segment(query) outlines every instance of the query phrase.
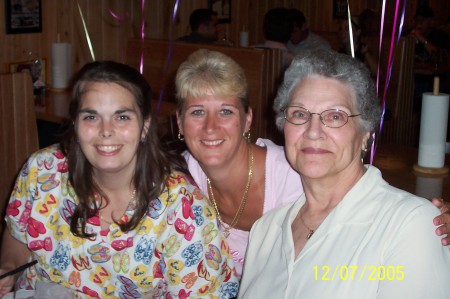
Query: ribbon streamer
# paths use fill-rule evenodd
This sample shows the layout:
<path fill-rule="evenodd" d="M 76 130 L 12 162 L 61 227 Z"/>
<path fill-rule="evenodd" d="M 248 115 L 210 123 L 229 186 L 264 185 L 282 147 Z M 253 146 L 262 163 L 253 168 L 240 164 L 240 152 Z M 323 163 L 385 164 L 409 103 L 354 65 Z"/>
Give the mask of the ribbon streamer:
<path fill-rule="evenodd" d="M 144 16 L 145 4 L 145 0 L 142 0 L 141 5 L 142 12 L 141 31 L 141 35 L 142 45 L 144 44 L 145 32 L 145 20 Z M 141 54 L 140 65 L 139 70 L 140 68 L 140 73 L 143 74 L 144 57 L 144 53 L 142 50 Z M 143 50 L 143 47 L 142 48 Z"/>
<path fill-rule="evenodd" d="M 86 38 L 90 52 L 93 61 L 97 60 L 95 58 L 95 57 L 93 48 L 89 34 L 83 14 L 83 13 L 80 6 L 78 2 L 77 3 L 80 15 L 85 33 Z"/>
<path fill-rule="evenodd" d="M 395 50 L 398 44 L 401 34 L 403 27 L 405 11 L 406 1 L 403 1 L 403 5 L 400 17 L 399 15 L 400 5 L 400 0 L 396 0 L 396 3 L 394 15 L 394 20 L 392 28 L 391 39 L 388 60 L 386 70 L 386 75 L 382 98 L 381 100 L 382 114 L 378 131 L 378 136 L 381 136 L 382 130 L 384 123 L 384 119 L 386 107 L 386 97 L 391 77 L 392 71 L 393 61 Z M 386 1 L 387 0 L 383 0 L 382 10 L 381 27 L 380 35 L 379 52 L 381 54 L 382 40 L 384 25 Z M 375 155 L 376 147 L 375 139 L 374 137 L 371 153 L 370 164 L 372 164 Z M 379 95 L 379 77 L 380 69 L 379 65 L 378 63 L 377 82 L 377 92 Z M 379 61 L 380 63 L 380 54 L 379 55 Z"/>
<path fill-rule="evenodd" d="M 127 12 L 122 16 L 115 13 L 113 11 L 110 7 L 109 9 L 108 9 L 111 16 L 119 22 L 124 23 L 129 21 L 129 13 Z M 126 43 L 123 44 L 121 51 L 121 62 L 124 63 L 125 63 L 125 57 L 126 47 Z M 126 40 L 126 36 L 124 36 L 124 40 Z"/>
<path fill-rule="evenodd" d="M 348 23 L 349 37 L 351 53 L 352 58 L 355 58 L 354 46 L 353 35 L 353 29 L 351 19 L 350 7 L 348 2 L 347 1 L 348 7 Z"/>
<path fill-rule="evenodd" d="M 121 22 L 127 21 L 129 17 L 129 15 L 127 11 L 124 16 L 120 16 L 117 14 L 113 12 L 111 8 L 109 8 L 109 12 L 112 17 Z"/>

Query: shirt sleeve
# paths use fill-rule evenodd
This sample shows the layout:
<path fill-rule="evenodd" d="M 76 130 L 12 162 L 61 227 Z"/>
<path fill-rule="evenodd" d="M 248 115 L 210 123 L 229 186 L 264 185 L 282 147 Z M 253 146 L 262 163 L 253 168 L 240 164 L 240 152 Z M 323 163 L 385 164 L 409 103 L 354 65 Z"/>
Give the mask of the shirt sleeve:
<path fill-rule="evenodd" d="M 23 166 L 16 180 L 13 191 L 9 200 L 6 211 L 5 218 L 10 234 L 15 238 L 21 242 L 26 243 L 27 222 L 29 222 L 32 206 L 36 192 L 37 184 L 37 174 L 38 170 L 35 157 L 31 157 Z"/>
<path fill-rule="evenodd" d="M 430 204 L 424 204 L 414 209 L 400 225 L 398 235 L 387 245 L 384 266 L 386 270 L 386 279 L 380 280 L 379 293 L 378 298 L 449 298 L 448 282 L 450 281 L 450 254 L 449 247 L 442 246 L 439 237 L 435 235 L 435 228 L 431 220 L 439 214 L 438 210 Z"/>
<path fill-rule="evenodd" d="M 237 296 L 238 282 L 233 262 L 226 239 L 219 230 L 214 210 L 208 204 L 204 196 L 198 188 L 189 184 L 178 189 L 175 201 L 179 202 L 173 217 L 169 222 L 173 222 L 172 229 L 169 239 L 165 243 L 164 253 L 171 256 L 165 259 L 167 269 L 164 274 L 168 282 L 169 292 L 180 297 L 207 297 L 216 296 L 220 298 L 232 298 Z"/>

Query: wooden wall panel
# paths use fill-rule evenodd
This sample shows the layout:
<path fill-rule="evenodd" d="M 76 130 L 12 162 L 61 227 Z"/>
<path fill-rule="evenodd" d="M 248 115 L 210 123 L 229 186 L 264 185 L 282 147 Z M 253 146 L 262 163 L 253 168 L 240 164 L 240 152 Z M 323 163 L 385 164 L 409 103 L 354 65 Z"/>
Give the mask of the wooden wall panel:
<path fill-rule="evenodd" d="M 38 134 L 34 106 L 33 91 L 31 85 L 31 78 L 28 74 L 20 73 L 14 74 L 0 74 L 0 112 L 2 116 L 0 123 L 0 218 L 3 219 L 4 208 L 9 198 L 15 179 L 27 157 L 38 149 Z M 0 221 L 0 235 L 2 222 Z"/>
<path fill-rule="evenodd" d="M 43 33 L 5 35 L 5 23 L 0 21 L 0 72 L 8 71 L 7 67 L 10 62 L 30 59 L 39 56 L 47 59 L 47 79 L 51 78 L 51 44 L 56 41 L 58 33 L 61 41 L 70 42 L 73 47 L 73 69 L 76 70 L 86 63 L 92 60 L 78 8 L 78 3 L 82 9 L 97 59 L 110 59 L 120 61 L 125 61 L 126 42 L 130 37 L 139 38 L 141 33 L 142 14 L 145 21 L 145 37 L 150 38 L 167 40 L 181 36 L 189 32 L 188 22 L 190 13 L 197 8 L 208 6 L 208 0 L 180 0 L 176 19 L 172 22 L 172 16 L 175 0 L 146 0 L 143 14 L 141 6 L 142 0 L 42 0 L 43 24 Z M 267 10 L 276 7 L 293 7 L 302 10 L 307 17 L 310 28 L 331 41 L 335 48 L 338 43 L 338 23 L 332 16 L 332 0 L 232 0 L 231 24 L 220 24 L 222 36 L 226 35 L 237 46 L 239 39 L 239 33 L 245 25 L 249 33 L 249 44 L 258 44 L 264 41 L 262 30 L 263 17 Z M 430 4 L 437 14 L 436 19 L 441 24 L 446 21 L 450 4 L 449 0 L 429 0 Z M 359 14 L 363 9 L 368 7 L 380 10 L 382 0 L 357 0 L 349 2 L 352 14 Z M 405 27 L 411 25 L 417 1 L 407 1 L 405 21 Z M 109 9 L 121 16 L 129 15 L 126 20 L 120 21 L 111 16 Z M 0 16 L 5 19 L 4 5 L 0 5 Z M 390 12 L 394 8 L 387 8 Z"/>

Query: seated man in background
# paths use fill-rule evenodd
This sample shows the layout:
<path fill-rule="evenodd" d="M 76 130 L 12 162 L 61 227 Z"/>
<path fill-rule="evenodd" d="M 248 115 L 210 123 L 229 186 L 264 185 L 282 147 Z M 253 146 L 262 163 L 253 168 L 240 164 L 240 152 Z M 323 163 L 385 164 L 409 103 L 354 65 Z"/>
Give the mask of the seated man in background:
<path fill-rule="evenodd" d="M 197 9 L 192 12 L 189 19 L 189 23 L 191 28 L 191 33 L 179 38 L 178 41 L 181 41 L 193 43 L 215 43 L 218 39 L 218 27 L 217 29 L 218 22 L 218 18 L 217 13 L 209 9 Z"/>
<path fill-rule="evenodd" d="M 309 28 L 304 15 L 300 10 L 296 9 L 289 9 L 289 13 L 292 19 L 292 32 L 291 37 L 287 44 L 289 51 L 295 55 L 299 53 L 303 52 L 307 50 L 319 50 L 317 49 L 332 50 L 329 42 L 320 36 L 312 32 Z"/>
<path fill-rule="evenodd" d="M 267 48 L 278 49 L 282 50 L 283 54 L 283 63 L 287 69 L 293 58 L 293 54 L 289 51 L 287 47 L 287 43 L 291 37 L 292 29 L 292 24 L 291 19 L 289 13 L 289 9 L 285 8 L 272 8 L 264 15 L 263 28 L 265 41 L 264 44 L 255 45 L 252 47 L 259 48 Z"/>
<path fill-rule="evenodd" d="M 352 45 L 354 52 L 354 57 L 364 63 L 369 69 L 373 78 L 376 78 L 378 70 L 378 58 L 379 54 L 376 46 L 379 44 L 379 21 L 380 17 L 376 11 L 369 9 L 365 9 L 357 16 L 351 17 L 351 22 L 353 41 L 350 39 L 349 24 L 348 18 L 341 18 L 339 21 L 339 33 L 341 41 L 341 45 L 337 51 L 348 55 L 352 55 Z"/>
<path fill-rule="evenodd" d="M 414 27 L 409 32 L 409 36 L 413 37 L 417 40 L 416 51 L 416 58 L 418 61 L 427 63 L 432 62 L 439 63 L 439 52 L 444 51 L 448 51 L 449 43 L 449 38 L 446 32 L 436 28 L 435 19 L 434 20 L 435 15 L 431 7 L 427 6 L 422 6 L 418 8 L 414 17 Z"/>
<path fill-rule="evenodd" d="M 438 71 L 443 64 L 447 63 L 449 47 L 449 37 L 445 31 L 436 28 L 434 10 L 428 6 L 419 6 L 414 17 L 414 27 L 410 30 L 405 31 L 405 35 L 415 38 L 416 42 L 415 53 L 415 69 L 429 69 L 432 74 L 428 74 L 416 73 L 414 79 L 414 111 L 421 112 L 422 94 L 433 90 L 434 72 Z M 441 81 L 445 82 L 447 74 L 443 72 L 437 73 L 440 77 Z M 448 92 L 448 87 L 444 85 L 440 87 L 442 92 Z"/>

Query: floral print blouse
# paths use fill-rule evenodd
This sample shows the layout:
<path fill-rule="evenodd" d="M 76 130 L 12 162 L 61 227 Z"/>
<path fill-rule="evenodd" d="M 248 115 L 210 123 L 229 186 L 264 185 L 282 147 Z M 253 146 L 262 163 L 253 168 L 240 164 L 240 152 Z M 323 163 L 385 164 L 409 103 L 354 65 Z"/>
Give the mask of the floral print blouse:
<path fill-rule="evenodd" d="M 29 247 L 38 263 L 27 271 L 19 284 L 21 288 L 32 288 L 37 280 L 57 283 L 71 290 L 75 298 L 231 298 L 237 296 L 238 282 L 227 242 L 218 229 L 215 213 L 203 195 L 189 177 L 180 172 L 173 172 L 165 184 L 165 188 L 159 197 L 150 201 L 146 215 L 135 229 L 126 233 L 122 232 L 114 222 L 107 231 L 102 231 L 98 215 L 87 220 L 86 231 L 96 234 L 91 238 L 80 238 L 70 232 L 69 220 L 79 200 L 68 182 L 68 172 L 66 159 L 59 149 L 58 145 L 53 145 L 32 155 L 22 169 L 16 183 L 7 208 L 6 219 L 9 231 L 15 238 Z M 126 221 L 134 211 L 127 211 L 122 217 L 121 221 Z"/>

